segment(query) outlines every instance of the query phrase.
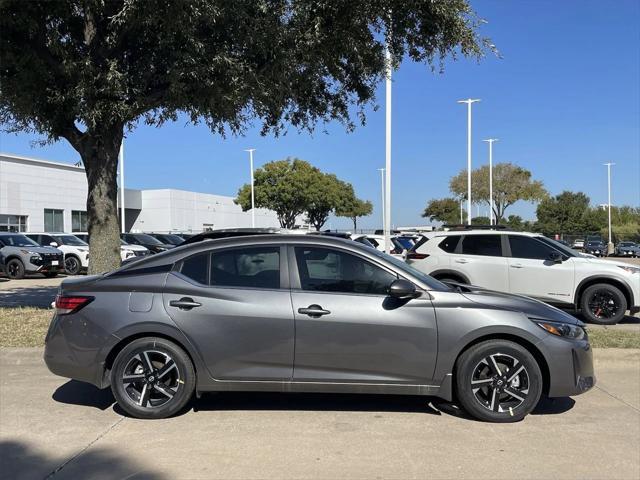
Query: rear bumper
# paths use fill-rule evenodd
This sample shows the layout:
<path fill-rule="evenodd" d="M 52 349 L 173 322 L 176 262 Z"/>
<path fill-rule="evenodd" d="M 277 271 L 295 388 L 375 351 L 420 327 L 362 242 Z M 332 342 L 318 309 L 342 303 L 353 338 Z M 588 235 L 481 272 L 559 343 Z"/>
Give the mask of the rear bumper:
<path fill-rule="evenodd" d="M 549 373 L 548 397 L 557 397 L 574 396 L 584 393 L 596 385 L 596 379 L 594 371 L 592 350 L 588 340 L 572 341 L 550 335 L 537 345 L 542 350 L 547 362 Z"/>

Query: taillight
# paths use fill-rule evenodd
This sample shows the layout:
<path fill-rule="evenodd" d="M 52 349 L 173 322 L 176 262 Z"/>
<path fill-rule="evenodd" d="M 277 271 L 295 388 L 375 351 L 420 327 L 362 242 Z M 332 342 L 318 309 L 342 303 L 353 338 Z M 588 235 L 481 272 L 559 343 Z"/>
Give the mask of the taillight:
<path fill-rule="evenodd" d="M 429 254 L 425 254 L 414 252 L 408 252 L 406 256 L 406 259 L 418 260 L 427 258 L 428 256 L 429 258 Z"/>
<path fill-rule="evenodd" d="M 93 301 L 94 297 L 88 296 L 73 296 L 57 295 L 55 301 L 56 314 L 60 315 L 64 315 L 74 313 L 78 311 L 88 304 Z"/>

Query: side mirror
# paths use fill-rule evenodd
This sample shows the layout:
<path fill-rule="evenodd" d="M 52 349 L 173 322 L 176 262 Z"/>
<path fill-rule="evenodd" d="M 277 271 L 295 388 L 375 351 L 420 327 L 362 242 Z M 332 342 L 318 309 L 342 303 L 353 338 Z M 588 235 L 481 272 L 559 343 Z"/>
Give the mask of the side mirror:
<path fill-rule="evenodd" d="M 58 243 L 54 241 L 55 242 L 51 242 L 48 244 L 52 247 L 58 247 Z"/>
<path fill-rule="evenodd" d="M 551 251 L 547 259 L 555 263 L 562 263 L 563 259 L 563 255 L 556 251 Z"/>
<path fill-rule="evenodd" d="M 400 299 L 405 299 L 414 298 L 417 292 L 414 284 L 406 280 L 402 279 L 398 279 L 392 282 L 388 290 L 389 296 Z"/>

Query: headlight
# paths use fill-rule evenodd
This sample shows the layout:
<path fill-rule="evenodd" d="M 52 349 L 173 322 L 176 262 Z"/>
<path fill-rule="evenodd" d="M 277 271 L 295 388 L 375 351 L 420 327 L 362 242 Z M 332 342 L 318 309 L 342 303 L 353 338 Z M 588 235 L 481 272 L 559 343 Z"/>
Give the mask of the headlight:
<path fill-rule="evenodd" d="M 627 266 L 617 265 L 618 267 L 624 270 L 628 273 L 632 274 L 636 273 L 640 273 L 640 268 L 638 267 L 633 266 L 629 265 Z"/>
<path fill-rule="evenodd" d="M 551 334 L 562 337 L 577 340 L 585 339 L 585 331 L 581 326 L 564 323 L 551 322 L 539 319 L 532 319 L 536 324 Z"/>
<path fill-rule="evenodd" d="M 40 253 L 28 250 L 21 250 L 21 253 L 35 256 L 40 257 Z"/>

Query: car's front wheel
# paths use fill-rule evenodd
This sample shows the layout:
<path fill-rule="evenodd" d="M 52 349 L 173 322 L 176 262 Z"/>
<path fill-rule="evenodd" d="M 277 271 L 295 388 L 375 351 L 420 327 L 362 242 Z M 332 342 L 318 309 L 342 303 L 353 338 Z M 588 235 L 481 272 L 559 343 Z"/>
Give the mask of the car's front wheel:
<path fill-rule="evenodd" d="M 543 387 L 543 378 L 539 365 L 531 353 L 524 347 L 514 342 L 496 339 L 482 342 L 471 347 L 462 354 L 457 362 L 456 377 L 457 397 L 463 408 L 474 417 L 486 421 L 503 423 L 519 421 L 532 411 L 539 401 Z"/>
<path fill-rule="evenodd" d="M 194 366 L 185 351 L 174 343 L 162 338 L 148 337 L 134 340 L 123 348 L 115 358 L 111 374 L 111 388 L 119 406 L 129 414 L 137 418 L 156 419 L 169 417 L 181 410 L 191 398 L 196 383 Z"/>
<path fill-rule="evenodd" d="M 615 286 L 608 284 L 595 284 L 586 288 L 581 297 L 580 302 L 581 311 L 586 320 L 592 323 L 604 325 L 612 325 L 618 323 L 624 316 L 627 309 L 627 302 L 623 293 Z"/>
<path fill-rule="evenodd" d="M 25 268 L 23 262 L 19 259 L 15 258 L 6 263 L 5 270 L 6 275 L 11 279 L 20 279 L 24 278 L 25 272 Z"/>
<path fill-rule="evenodd" d="M 74 256 L 70 255 L 65 258 L 65 270 L 67 274 L 72 275 L 78 275 L 82 267 L 80 260 Z"/>

